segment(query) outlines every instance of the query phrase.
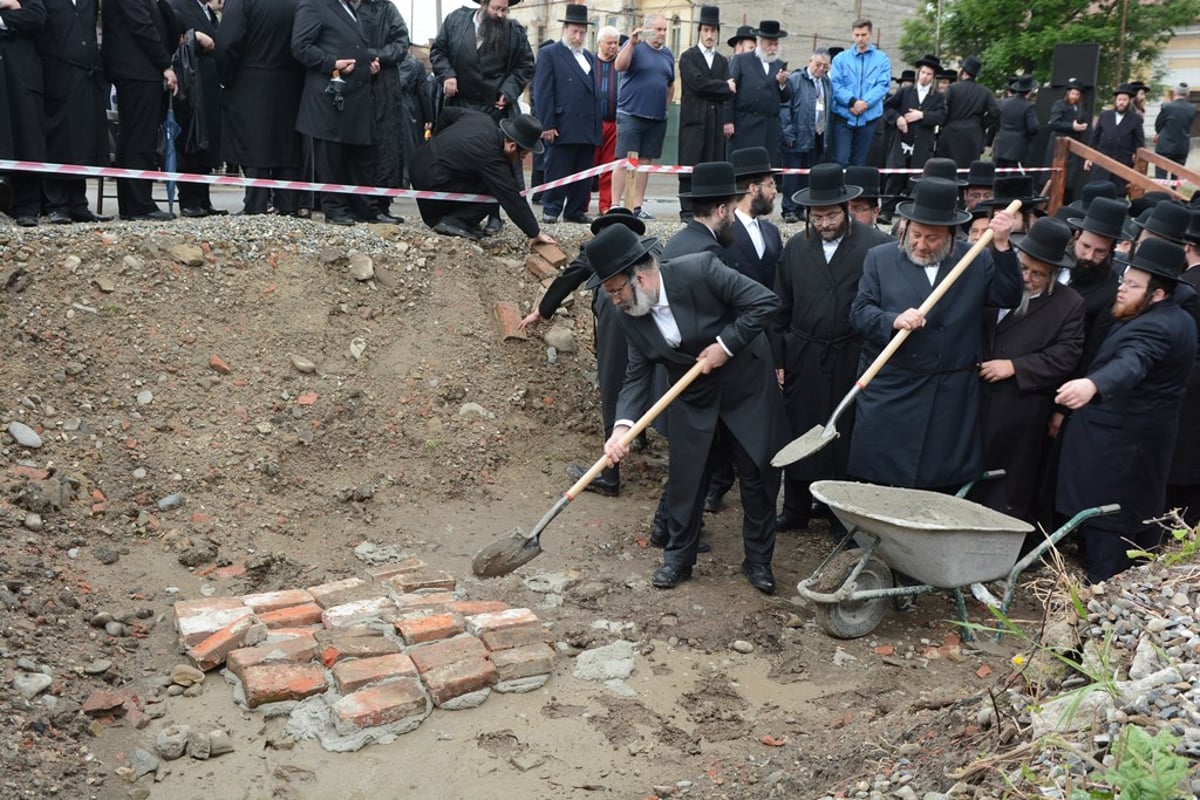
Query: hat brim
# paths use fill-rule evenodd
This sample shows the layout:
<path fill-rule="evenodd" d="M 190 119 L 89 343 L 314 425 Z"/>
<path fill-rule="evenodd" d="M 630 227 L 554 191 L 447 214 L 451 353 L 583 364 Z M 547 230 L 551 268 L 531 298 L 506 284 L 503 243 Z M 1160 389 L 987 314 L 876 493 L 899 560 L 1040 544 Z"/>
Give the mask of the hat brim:
<path fill-rule="evenodd" d="M 640 236 L 644 236 L 646 229 L 645 223 L 637 217 L 631 214 L 617 214 L 607 213 L 594 218 L 590 225 L 590 230 L 594 235 L 605 229 L 614 225 L 621 224 Z"/>
<path fill-rule="evenodd" d="M 627 254 L 625 258 L 616 265 L 611 266 L 608 274 L 603 276 L 595 272 L 585 285 L 587 289 L 593 290 L 597 289 L 607 280 L 619 274 L 640 261 L 648 254 L 655 250 L 659 244 L 659 238 L 651 236 L 641 238 L 637 249 L 631 254 Z"/>
<path fill-rule="evenodd" d="M 914 67 L 918 70 L 923 67 L 929 67 L 935 74 L 935 76 L 943 70 L 940 63 L 931 62 L 923 59 L 914 62 Z"/>
<path fill-rule="evenodd" d="M 1153 229 L 1149 229 L 1150 234 L 1158 237 L 1164 240 L 1181 246 L 1185 244 L 1185 240 L 1181 236 L 1172 236 Z M 1135 219 L 1133 223 L 1134 228 L 1140 233 L 1147 230 L 1147 226 L 1139 222 Z"/>
<path fill-rule="evenodd" d="M 504 135 L 518 145 L 518 147 L 534 154 L 543 154 L 545 147 L 541 139 L 539 138 L 532 142 L 522 141 L 518 135 L 514 124 L 508 119 L 504 119 L 499 122 L 499 126 Z"/>
<path fill-rule="evenodd" d="M 727 40 L 727 46 L 732 47 L 736 47 L 738 43 L 744 41 L 755 40 L 757 37 L 750 35 L 737 35 L 739 36 L 734 36 Z"/>
<path fill-rule="evenodd" d="M 1023 246 L 1023 244 L 1028 238 L 1029 234 L 1014 234 L 1010 235 L 1010 242 L 1014 248 L 1043 263 L 1063 269 L 1073 269 L 1075 266 L 1075 259 L 1065 251 L 1059 260 L 1051 260 L 1046 258 L 1044 254 L 1031 251 L 1029 248 Z"/>
<path fill-rule="evenodd" d="M 1068 225 L 1075 231 L 1087 231 L 1106 238 L 1114 239 L 1114 241 L 1131 241 L 1133 237 L 1127 233 L 1123 226 L 1118 235 L 1114 236 L 1111 231 L 1101 230 L 1094 226 L 1090 226 L 1086 225 L 1087 220 L 1086 216 L 1072 218 L 1067 220 Z"/>
<path fill-rule="evenodd" d="M 1182 273 L 1172 274 L 1162 269 L 1156 265 L 1152 266 L 1141 263 L 1134 263 L 1126 253 L 1114 253 L 1113 258 L 1114 263 L 1127 267 L 1131 267 L 1163 279 L 1177 283 L 1181 280 Z M 1137 258 L 1136 251 L 1133 256 L 1133 260 Z"/>
<path fill-rule="evenodd" d="M 979 205 L 987 205 L 993 208 L 1005 208 L 1014 200 L 1019 200 L 1021 203 L 1021 211 L 1027 211 L 1036 210 L 1036 207 L 1049 202 L 1049 197 L 1039 195 L 1005 199 L 990 198 L 986 200 L 980 201 Z"/>
<path fill-rule="evenodd" d="M 574 24 L 588 26 L 594 23 L 590 20 L 579 20 L 559 19 L 558 22 L 565 24 Z"/>
<path fill-rule="evenodd" d="M 897 204 L 896 213 L 907 220 L 921 224 L 946 227 L 958 227 L 972 218 L 970 212 L 955 210 L 952 218 L 948 220 L 920 217 L 914 214 L 915 201 Z"/>
<path fill-rule="evenodd" d="M 677 196 L 681 198 L 700 199 L 712 199 L 736 197 L 742 196 L 748 193 L 748 190 L 740 190 L 734 189 L 731 191 L 725 191 L 714 193 L 680 192 Z"/>
<path fill-rule="evenodd" d="M 821 198 L 814 200 L 811 187 L 795 192 L 791 198 L 794 203 L 808 207 L 816 207 L 838 205 L 860 197 L 863 192 L 862 188 L 846 184 L 842 196 L 835 198 Z"/>
<path fill-rule="evenodd" d="M 777 39 L 788 38 L 788 31 L 783 30 L 773 33 L 765 33 L 756 29 L 755 34 L 755 38 Z"/>

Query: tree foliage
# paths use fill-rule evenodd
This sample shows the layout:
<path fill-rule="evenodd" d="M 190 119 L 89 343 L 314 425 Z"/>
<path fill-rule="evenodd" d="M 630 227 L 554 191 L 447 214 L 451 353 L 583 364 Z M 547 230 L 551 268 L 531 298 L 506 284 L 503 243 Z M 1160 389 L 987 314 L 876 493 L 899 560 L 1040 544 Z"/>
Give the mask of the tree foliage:
<path fill-rule="evenodd" d="M 940 0 L 940 43 L 937 21 L 939 5 L 935 0 L 926 0 L 917 8 L 917 16 L 906 21 L 899 46 L 902 57 L 909 63 L 929 52 L 938 55 L 944 63 L 954 64 L 971 55 L 978 55 L 984 64 L 979 80 L 987 86 L 1000 87 L 1010 75 L 1030 72 L 1041 84 L 1050 79 L 1054 46 L 1063 43 L 1095 43 L 1100 45 L 1099 87 L 1114 86 L 1124 80 L 1150 77 L 1154 61 L 1177 30 L 1195 24 L 1200 16 L 1200 0 L 1037 0 Z M 1121 36 L 1123 6 L 1125 15 L 1125 37 Z"/>

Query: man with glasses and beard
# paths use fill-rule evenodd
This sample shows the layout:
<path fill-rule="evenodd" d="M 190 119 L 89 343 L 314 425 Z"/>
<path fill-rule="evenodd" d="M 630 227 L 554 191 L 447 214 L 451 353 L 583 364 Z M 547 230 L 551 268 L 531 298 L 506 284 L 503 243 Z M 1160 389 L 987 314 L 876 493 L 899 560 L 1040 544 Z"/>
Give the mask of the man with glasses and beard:
<path fill-rule="evenodd" d="M 731 151 L 756 146 L 765 146 L 775 164 L 780 163 L 780 149 L 781 131 L 779 119 L 781 104 L 788 102 L 793 94 L 793 87 L 788 81 L 787 62 L 778 59 L 780 40 L 789 34 L 774 20 L 763 20 L 755 31 L 758 40 L 755 52 L 737 55 L 731 60 L 729 68 L 729 86 L 735 95 L 725 104 L 723 129 Z"/>
<path fill-rule="evenodd" d="M 663 251 L 663 259 L 667 260 L 682 255 L 704 252 L 711 252 L 720 257 L 731 242 L 734 201 L 746 193 L 737 189 L 734 167 L 730 162 L 710 162 L 696 165 L 692 174 L 692 191 L 685 194 L 692 204 L 694 217 L 668 241 Z"/>
<path fill-rule="evenodd" d="M 1186 385 L 1196 354 L 1196 323 L 1182 305 L 1195 299 L 1191 287 L 1178 281 L 1184 254 L 1180 246 L 1158 238 L 1141 242 L 1132 258 L 1120 262 L 1126 266 L 1112 311 L 1115 322 L 1084 377 L 1069 381 L 1060 386 L 1055 401 L 1074 411 L 1064 432 L 1056 498 L 1057 512 L 1069 516 L 1085 508 L 1108 503 L 1120 503 L 1119 513 L 1090 519 L 1078 531 L 1089 583 L 1103 581 L 1134 564 L 1126 552 L 1131 547 L 1153 552 L 1161 542 L 1162 528 L 1153 520 L 1164 513 L 1166 484 Z"/>
<path fill-rule="evenodd" d="M 999 209 L 989 223 L 994 235 L 992 248 L 981 251 L 926 317 L 918 308 L 966 253 L 970 245 L 956 239 L 957 228 L 971 216 L 957 209 L 958 186 L 950 180 L 928 177 L 918 182 L 912 202 L 900 203 L 896 212 L 908 222 L 899 246 L 888 244 L 872 247 L 864 260 L 862 277 L 850 311 L 851 326 L 865 339 L 860 367 L 864 370 L 900 329 L 912 331 L 909 339 L 873 380 L 868 391 L 859 395 L 847 469 L 849 476 L 870 482 L 912 488 L 956 491 L 961 484 L 978 476 L 984 467 L 979 429 L 979 383 L 976 372 L 982 347 L 982 314 L 985 306 L 1013 308 L 1021 302 L 1023 278 L 1009 241 L 1014 216 Z"/>
<path fill-rule="evenodd" d="M 840 165 L 824 164 L 812 168 L 809 187 L 793 195 L 793 202 L 808 209 L 806 230 L 790 239 L 782 254 L 775 286 L 781 302 L 773 328 L 777 376 L 784 393 L 784 403 L 793 434 L 798 435 L 826 421 L 857 376 L 863 338 L 851 328 L 850 313 L 868 250 L 893 241 L 891 236 L 851 218 L 848 204 L 862 193 L 861 187 L 846 185 Z M 813 500 L 807 486 L 814 480 L 846 478 L 850 438 L 846 429 L 841 437 L 823 450 L 786 468 L 783 509 L 776 521 L 777 530 L 803 529 L 808 525 Z"/>

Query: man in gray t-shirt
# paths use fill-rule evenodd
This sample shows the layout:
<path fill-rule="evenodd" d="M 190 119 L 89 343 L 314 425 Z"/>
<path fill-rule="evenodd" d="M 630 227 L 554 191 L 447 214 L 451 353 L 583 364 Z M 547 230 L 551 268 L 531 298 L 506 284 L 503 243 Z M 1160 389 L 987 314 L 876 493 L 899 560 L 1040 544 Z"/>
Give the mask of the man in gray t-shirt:
<path fill-rule="evenodd" d="M 665 45 L 668 23 L 662 14 L 652 14 L 646 17 L 643 27 L 636 28 L 615 59 L 615 69 L 621 76 L 618 95 L 616 157 L 623 158 L 630 152 L 637 152 L 640 163 L 650 163 L 661 157 L 667 124 L 667 113 L 672 96 L 675 77 L 674 56 Z M 634 201 L 630 204 L 636 216 L 642 219 L 653 219 L 652 215 L 642 209 L 649 173 L 641 172 L 636 175 Z M 624 193 L 627 175 L 624 169 L 614 171 L 612 186 L 613 203 L 619 205 Z"/>

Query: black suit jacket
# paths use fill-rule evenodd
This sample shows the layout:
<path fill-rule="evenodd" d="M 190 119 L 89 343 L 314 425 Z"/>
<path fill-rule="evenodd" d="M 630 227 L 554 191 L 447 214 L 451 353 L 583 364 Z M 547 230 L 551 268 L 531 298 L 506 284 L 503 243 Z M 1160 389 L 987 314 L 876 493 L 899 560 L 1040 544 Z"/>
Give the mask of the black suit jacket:
<path fill-rule="evenodd" d="M 761 60 L 753 52 L 737 54 L 730 63 L 729 72 L 738 90 L 724 108 L 724 122 L 735 124 L 734 134 L 729 143 L 730 151 L 756 146 L 765 146 L 770 154 L 773 164 L 778 166 L 780 133 L 779 119 L 780 107 L 792 97 L 793 89 L 789 81 L 780 86 L 776 79 L 777 72 L 783 68 L 784 62 L 778 59 L 771 62 L 768 70 L 764 71 Z"/>
<path fill-rule="evenodd" d="M 938 127 L 946 120 L 945 96 L 933 86 L 922 103 L 916 86 L 909 86 L 900 89 L 889 97 L 884 104 L 884 121 L 893 134 L 887 164 L 891 168 L 920 168 L 935 154 L 937 131 Z M 923 119 L 908 125 L 907 133 L 900 133 L 896 126 L 896 120 L 913 109 L 923 111 Z M 913 147 L 911 157 L 904 154 L 902 143 Z"/>
<path fill-rule="evenodd" d="M 46 23 L 37 34 L 36 47 L 42 61 L 46 146 L 49 159 L 57 162 L 107 166 L 109 153 L 106 118 L 107 88 L 105 84 L 97 34 L 98 0 L 42 0 L 46 10 Z"/>
<path fill-rule="evenodd" d="M 939 137 L 938 149 L 939 155 L 953 159 L 959 168 L 968 168 L 971 162 L 978 159 L 986 143 L 994 135 L 998 114 L 998 103 L 993 93 L 973 80 L 963 80 L 949 86 L 945 93 L 947 116 Z"/>
<path fill-rule="evenodd" d="M 0 11 L 8 33 L 0 34 L 0 157 L 44 161 L 46 152 L 43 121 L 42 88 L 42 64 L 35 45 L 35 39 L 46 18 L 46 11 L 41 0 L 23 3 L 20 9 Z"/>
<path fill-rule="evenodd" d="M 532 93 L 538 112 L 537 116 L 544 130 L 558 130 L 554 144 L 579 144 L 597 146 L 601 144 L 601 124 L 599 102 L 595 83 L 596 59 L 590 52 L 584 50 L 584 56 L 591 64 L 591 73 L 584 72 L 569 48 L 560 41 L 540 49 L 535 69 Z"/>
<path fill-rule="evenodd" d="M 1186 155 L 1189 149 L 1191 128 L 1197 113 L 1195 105 L 1186 99 L 1179 99 L 1163 104 L 1155 120 L 1155 130 L 1158 135 L 1155 149 L 1157 153 L 1176 155 Z"/>
<path fill-rule="evenodd" d="M 370 84 L 370 61 L 369 44 L 361 25 L 349 15 L 338 0 L 300 0 L 296 12 L 292 36 L 292 53 L 307 69 L 296 125 L 298 131 L 318 139 L 350 145 L 371 145 L 374 112 Z M 357 62 L 352 72 L 342 75 L 344 106 L 339 112 L 326 92 L 336 60 L 352 58 Z"/>
<path fill-rule="evenodd" d="M 685 51 L 679 58 L 679 74 L 682 85 L 679 128 L 679 164 L 692 165 L 708 161 L 723 160 L 725 142 L 722 129 L 722 117 L 725 104 L 733 96 L 728 86 L 729 64 L 726 58 L 718 52 L 714 54 L 712 68 L 709 67 L 699 46 L 693 46 Z"/>
<path fill-rule="evenodd" d="M 694 219 L 688 222 L 668 240 L 663 250 L 663 259 L 672 259 L 681 256 L 704 252 L 710 252 L 720 257 L 724 249 L 710 229 L 703 223 Z"/>
<path fill-rule="evenodd" d="M 430 59 L 436 79 L 442 83 L 448 78 L 457 78 L 458 94 L 446 100 L 448 106 L 460 105 L 486 111 L 494 116 L 500 115 L 493 106 L 501 94 L 507 99 L 507 115 L 517 113 L 517 100 L 533 78 L 535 62 L 525 29 L 517 20 L 509 20 L 510 34 L 507 46 L 496 52 L 480 52 L 475 45 L 474 16 L 479 8 L 472 6 L 457 9 L 446 17 L 430 49 Z"/>
<path fill-rule="evenodd" d="M 722 250 L 721 257 L 725 264 L 770 289 L 774 289 L 776 282 L 776 271 L 782 249 L 782 242 L 778 227 L 760 216 L 757 220 L 764 243 L 763 256 L 759 257 L 745 225 L 736 215 L 732 225 L 733 239 L 731 244 Z"/>
<path fill-rule="evenodd" d="M 1023 96 L 1012 96 L 999 104 L 999 123 L 993 146 L 993 159 L 1023 162 L 1028 161 L 1029 146 L 1040 130 L 1036 107 L 1029 99 Z"/>
<path fill-rule="evenodd" d="M 174 16 L 165 0 L 105 0 L 101 17 L 103 40 L 102 52 L 106 77 L 113 83 L 123 80 L 157 82 L 164 80 L 162 74 L 171 64 L 171 55 L 175 49 L 179 31 Z"/>
<path fill-rule="evenodd" d="M 1115 110 L 1109 109 L 1102 112 L 1099 116 L 1094 129 L 1091 144 L 1093 148 L 1125 165 L 1132 166 L 1137 149 L 1144 146 L 1143 117 L 1130 107 L 1123 115 L 1120 123 L 1117 122 Z M 1092 180 L 1101 179 L 1095 171 L 1099 169 L 1106 175 L 1107 171 L 1094 166 Z"/>

